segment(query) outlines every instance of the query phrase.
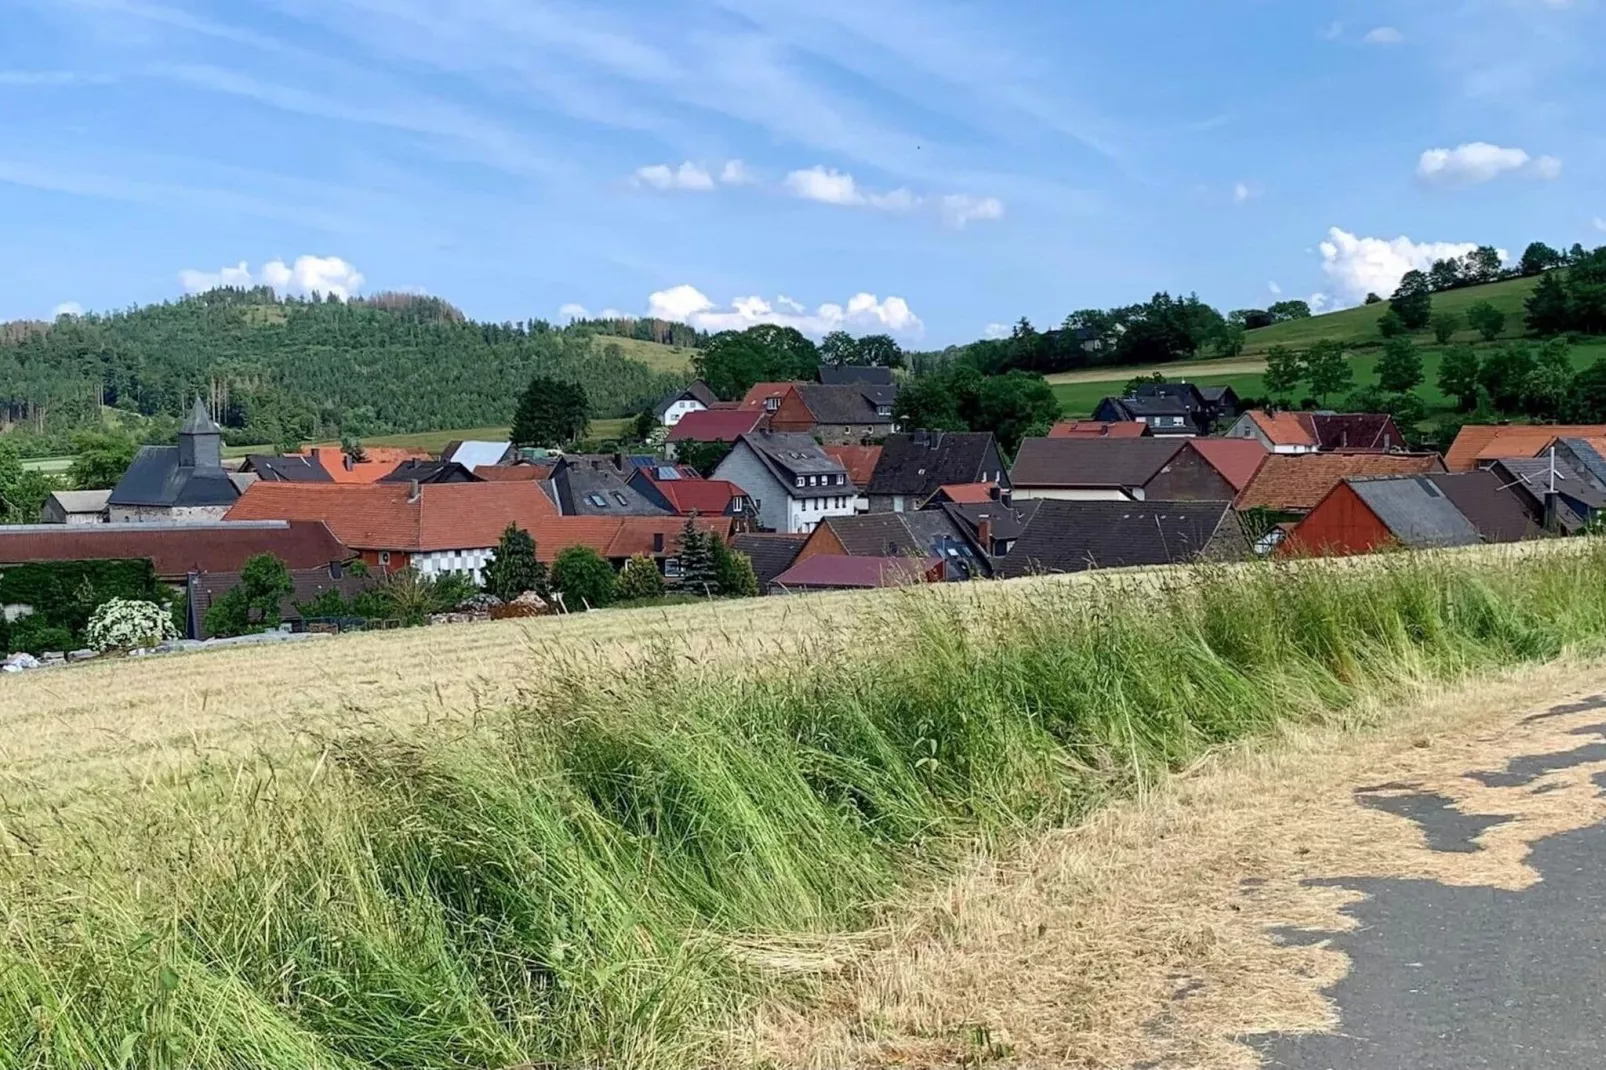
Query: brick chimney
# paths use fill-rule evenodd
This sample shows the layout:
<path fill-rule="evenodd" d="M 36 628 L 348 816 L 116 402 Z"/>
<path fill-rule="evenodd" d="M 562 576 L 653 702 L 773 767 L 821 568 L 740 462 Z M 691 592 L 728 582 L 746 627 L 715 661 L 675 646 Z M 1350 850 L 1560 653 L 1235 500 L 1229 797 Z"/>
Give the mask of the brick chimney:
<path fill-rule="evenodd" d="M 977 528 L 977 538 L 984 552 L 990 554 L 992 553 L 992 522 L 989 516 L 983 516 L 979 520 Z"/>
<path fill-rule="evenodd" d="M 415 479 L 409 482 L 409 486 L 408 503 L 411 504 L 419 501 L 421 494 L 421 487 L 419 481 Z"/>

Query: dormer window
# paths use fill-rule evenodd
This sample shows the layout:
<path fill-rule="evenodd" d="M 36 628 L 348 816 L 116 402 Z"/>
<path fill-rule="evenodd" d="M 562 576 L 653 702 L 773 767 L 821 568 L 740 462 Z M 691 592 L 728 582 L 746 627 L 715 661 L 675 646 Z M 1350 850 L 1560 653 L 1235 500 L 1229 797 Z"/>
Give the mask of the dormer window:
<path fill-rule="evenodd" d="M 835 478 L 835 483 L 840 486 L 845 484 L 845 475 L 838 474 Z"/>
<path fill-rule="evenodd" d="M 778 396 L 770 396 L 765 399 L 764 407 L 766 411 L 773 412 L 777 411 L 782 399 Z"/>
<path fill-rule="evenodd" d="M 802 476 L 798 476 L 795 480 L 795 486 L 799 488 L 803 487 L 805 485 L 805 481 Z"/>

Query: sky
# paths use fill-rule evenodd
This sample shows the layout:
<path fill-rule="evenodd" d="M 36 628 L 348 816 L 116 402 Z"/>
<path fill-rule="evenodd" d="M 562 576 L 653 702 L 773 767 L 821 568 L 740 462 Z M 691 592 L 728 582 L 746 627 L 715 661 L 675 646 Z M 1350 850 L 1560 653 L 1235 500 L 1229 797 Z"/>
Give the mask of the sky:
<path fill-rule="evenodd" d="M 1606 245 L 1606 127 L 1599 115 L 1606 74 L 1606 0 L 977 0 L 0 0 L 0 228 L 13 252 L 0 267 L 0 320 L 129 307 L 223 284 L 267 284 L 284 293 L 430 292 L 487 321 L 657 314 L 713 330 L 779 321 L 809 332 L 887 333 L 926 349 L 997 333 L 1022 316 L 1049 327 L 1073 310 L 1136 302 L 1157 291 L 1192 292 L 1226 311 L 1294 297 L 1333 309 L 1391 289 L 1404 271 L 1480 243 L 1518 254 L 1527 243 Z"/>

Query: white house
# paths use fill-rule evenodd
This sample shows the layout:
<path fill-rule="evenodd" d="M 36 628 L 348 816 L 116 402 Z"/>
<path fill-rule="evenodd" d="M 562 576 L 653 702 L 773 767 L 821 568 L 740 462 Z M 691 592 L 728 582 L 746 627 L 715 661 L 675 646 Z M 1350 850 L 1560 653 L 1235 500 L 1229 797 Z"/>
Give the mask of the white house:
<path fill-rule="evenodd" d="M 763 529 L 789 534 L 811 533 L 826 518 L 853 516 L 858 492 L 848 476 L 846 466 L 828 454 L 809 434 L 758 431 L 739 436 L 729 455 L 715 468 L 710 478 L 728 480 L 745 489 L 753 502 Z"/>
<path fill-rule="evenodd" d="M 1226 438 L 1257 440 L 1271 453 L 1284 454 L 1298 454 L 1319 452 L 1319 441 L 1312 428 L 1310 414 L 1285 411 L 1270 413 L 1257 409 L 1244 412 L 1225 433 Z"/>
<path fill-rule="evenodd" d="M 703 411 L 713 407 L 719 400 L 703 380 L 696 380 L 680 392 L 669 396 L 659 403 L 655 411 L 661 425 L 666 428 L 672 428 L 686 415 L 692 412 Z"/>

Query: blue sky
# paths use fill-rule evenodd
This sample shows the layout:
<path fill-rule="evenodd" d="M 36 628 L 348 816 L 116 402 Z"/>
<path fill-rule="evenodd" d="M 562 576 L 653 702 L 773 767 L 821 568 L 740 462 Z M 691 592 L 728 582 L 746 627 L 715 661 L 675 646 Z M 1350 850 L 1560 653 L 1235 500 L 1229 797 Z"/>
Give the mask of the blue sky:
<path fill-rule="evenodd" d="M 577 310 L 667 313 L 713 329 L 767 319 L 820 330 L 888 331 L 923 347 L 968 340 L 1024 315 L 1045 326 L 1074 310 L 1191 289 L 1222 309 L 1263 305 L 1281 295 L 1346 305 L 1458 243 L 1606 244 L 1606 129 L 1599 117 L 1606 72 L 1606 0 L 1148 0 L 1142 3 L 1029 0 L 584 0 L 6 0 L 0 48 L 0 223 L 14 253 L 0 270 L 0 319 L 47 317 L 59 308 L 107 309 L 167 298 L 220 281 L 265 281 L 286 291 L 418 289 L 448 297 L 478 319 L 560 318 Z"/>

